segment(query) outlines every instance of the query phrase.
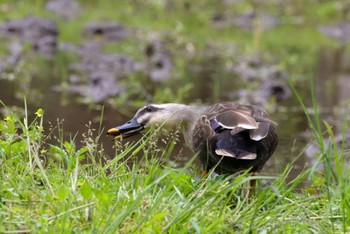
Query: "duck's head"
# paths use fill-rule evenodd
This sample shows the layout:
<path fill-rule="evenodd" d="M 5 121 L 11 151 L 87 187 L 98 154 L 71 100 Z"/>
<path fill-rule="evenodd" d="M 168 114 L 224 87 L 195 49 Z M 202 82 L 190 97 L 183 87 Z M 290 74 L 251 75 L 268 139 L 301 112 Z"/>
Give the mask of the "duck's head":
<path fill-rule="evenodd" d="M 150 127 L 159 125 L 165 128 L 172 128 L 177 126 L 183 122 L 187 122 L 192 113 L 189 106 L 173 103 L 169 103 L 165 104 L 151 104 L 143 107 L 138 110 L 133 118 L 124 124 L 118 127 L 112 128 L 107 131 L 107 135 L 112 137 L 117 140 L 139 134 L 143 130 Z"/>

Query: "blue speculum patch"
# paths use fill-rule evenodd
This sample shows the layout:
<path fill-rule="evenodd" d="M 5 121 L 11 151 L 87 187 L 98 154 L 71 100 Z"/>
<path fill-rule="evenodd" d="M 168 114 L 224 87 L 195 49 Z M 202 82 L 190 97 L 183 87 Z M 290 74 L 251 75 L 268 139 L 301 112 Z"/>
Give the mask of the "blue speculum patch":
<path fill-rule="evenodd" d="M 219 126 L 218 122 L 214 119 L 211 119 L 210 121 L 210 125 L 212 129 L 216 132 L 219 132 L 224 129 L 223 128 L 220 124 Z"/>

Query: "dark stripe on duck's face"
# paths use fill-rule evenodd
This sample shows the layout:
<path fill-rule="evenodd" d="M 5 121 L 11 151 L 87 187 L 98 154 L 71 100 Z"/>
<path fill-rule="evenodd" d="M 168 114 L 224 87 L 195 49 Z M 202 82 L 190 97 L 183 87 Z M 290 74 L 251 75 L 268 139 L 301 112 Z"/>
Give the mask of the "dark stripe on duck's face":
<path fill-rule="evenodd" d="M 157 107 L 153 105 L 149 105 L 144 107 L 135 115 L 139 116 L 143 115 L 147 113 L 157 112 L 158 111 L 162 109 L 162 108 Z"/>
<path fill-rule="evenodd" d="M 153 105 L 150 105 L 146 106 L 141 109 L 136 113 L 134 118 L 138 120 L 139 120 L 140 124 L 146 125 L 149 121 L 151 119 L 151 115 L 156 112 L 160 110 L 162 110 L 162 108 L 157 107 Z"/>

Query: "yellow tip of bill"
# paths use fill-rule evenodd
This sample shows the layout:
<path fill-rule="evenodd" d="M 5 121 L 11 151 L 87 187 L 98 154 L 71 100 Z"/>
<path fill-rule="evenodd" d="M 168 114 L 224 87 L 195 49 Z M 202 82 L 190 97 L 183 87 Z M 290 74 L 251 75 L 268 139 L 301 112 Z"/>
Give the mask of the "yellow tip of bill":
<path fill-rule="evenodd" d="M 108 130 L 107 133 L 109 135 L 119 134 L 120 130 L 119 132 L 119 129 L 115 128 L 112 128 Z"/>

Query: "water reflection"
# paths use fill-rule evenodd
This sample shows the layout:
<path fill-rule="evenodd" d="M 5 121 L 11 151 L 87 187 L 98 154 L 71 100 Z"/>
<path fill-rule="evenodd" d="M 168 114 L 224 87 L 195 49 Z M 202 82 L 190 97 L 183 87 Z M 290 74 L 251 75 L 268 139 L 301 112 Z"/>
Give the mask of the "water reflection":
<path fill-rule="evenodd" d="M 342 48 L 338 48 L 332 49 L 326 48 L 321 50 L 315 78 L 315 85 L 316 97 L 322 108 L 322 117 L 334 126 L 335 133 L 341 132 L 344 121 L 348 121 L 349 117 L 350 89 L 350 73 L 348 72 L 350 68 L 349 57 Z"/>
<path fill-rule="evenodd" d="M 350 75 L 348 72 L 350 67 L 348 54 L 346 54 L 343 47 L 333 49 L 331 48 L 323 48 L 320 53 L 318 65 L 316 71 L 315 82 L 315 92 L 320 108 L 321 119 L 326 122 L 331 126 L 335 141 L 337 145 L 339 154 L 343 153 L 347 163 L 350 159 L 350 144 L 349 146 L 350 135 L 348 129 L 350 117 L 349 115 L 350 111 Z M 314 164 L 318 159 L 321 150 L 315 141 L 306 149 L 305 154 L 310 164 Z M 324 145 L 332 147 L 329 133 L 324 129 Z"/>

